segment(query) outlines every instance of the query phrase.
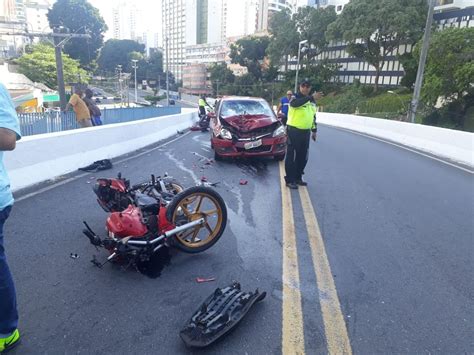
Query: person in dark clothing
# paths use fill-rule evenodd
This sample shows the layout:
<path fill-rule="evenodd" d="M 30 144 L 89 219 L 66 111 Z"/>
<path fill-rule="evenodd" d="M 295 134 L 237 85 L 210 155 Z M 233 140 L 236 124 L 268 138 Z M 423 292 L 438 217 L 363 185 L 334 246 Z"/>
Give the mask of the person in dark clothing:
<path fill-rule="evenodd" d="M 83 100 L 86 104 L 89 110 L 91 119 L 93 126 L 95 126 L 102 125 L 101 116 L 101 111 L 92 98 L 93 94 L 92 90 L 86 88 L 85 92 L 85 96 Z"/>
<path fill-rule="evenodd" d="M 310 138 L 315 142 L 317 129 L 316 120 L 316 99 L 321 97 L 321 93 L 315 93 L 310 96 L 311 88 L 311 84 L 308 79 L 304 79 L 300 84 L 299 91 L 296 95 L 290 102 L 288 114 L 287 128 L 288 144 L 285 163 L 286 177 L 285 175 L 286 186 L 292 189 L 296 189 L 300 186 L 306 186 L 307 182 L 303 181 L 302 176 L 308 160 Z"/>
<path fill-rule="evenodd" d="M 286 125 L 288 116 L 289 104 L 290 101 L 293 96 L 292 90 L 288 90 L 286 96 L 281 98 L 279 105 L 278 104 L 277 114 L 282 113 L 283 117 L 282 116 L 282 121 L 283 125 Z"/>

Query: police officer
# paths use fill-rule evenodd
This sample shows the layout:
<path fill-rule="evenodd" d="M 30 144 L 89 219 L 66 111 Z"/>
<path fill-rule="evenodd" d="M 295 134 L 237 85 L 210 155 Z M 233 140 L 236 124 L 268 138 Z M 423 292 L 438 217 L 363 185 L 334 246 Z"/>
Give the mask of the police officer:
<path fill-rule="evenodd" d="M 199 99 L 198 103 L 199 109 L 199 114 L 200 116 L 204 116 L 206 115 L 206 111 L 205 106 L 211 107 L 210 106 L 209 104 L 208 104 L 204 95 L 202 95 Z"/>
<path fill-rule="evenodd" d="M 307 184 L 302 178 L 308 159 L 310 138 L 315 142 L 317 129 L 316 120 L 316 99 L 320 97 L 322 93 L 314 93 L 311 97 L 311 84 L 309 79 L 303 79 L 300 84 L 299 91 L 296 95 L 290 102 L 288 114 L 287 128 L 288 144 L 285 164 L 286 176 L 285 175 L 286 186 L 292 189 L 296 189 L 300 186 L 306 186 Z"/>

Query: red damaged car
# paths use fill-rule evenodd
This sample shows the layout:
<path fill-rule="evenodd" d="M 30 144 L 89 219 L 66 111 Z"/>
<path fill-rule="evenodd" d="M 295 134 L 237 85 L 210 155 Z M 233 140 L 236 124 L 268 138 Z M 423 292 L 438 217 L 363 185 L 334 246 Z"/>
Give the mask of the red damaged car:
<path fill-rule="evenodd" d="M 211 145 L 215 153 L 215 159 L 218 160 L 224 157 L 273 157 L 277 160 L 283 160 L 286 154 L 287 138 L 285 128 L 265 100 L 260 98 L 244 97 L 225 97 L 216 103 L 216 115 L 211 118 L 211 129 L 212 127 Z"/>

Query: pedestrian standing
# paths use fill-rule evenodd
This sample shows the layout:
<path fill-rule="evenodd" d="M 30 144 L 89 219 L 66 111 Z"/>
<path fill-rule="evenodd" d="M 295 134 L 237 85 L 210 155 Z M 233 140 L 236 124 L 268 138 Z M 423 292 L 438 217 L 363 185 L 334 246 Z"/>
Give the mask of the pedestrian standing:
<path fill-rule="evenodd" d="M 286 125 L 288 116 L 289 104 L 290 101 L 293 96 L 292 90 L 288 90 L 286 96 L 281 98 L 278 106 L 277 113 L 278 114 L 281 112 L 283 116 L 281 122 L 282 120 L 283 125 Z"/>
<path fill-rule="evenodd" d="M 294 98 L 292 98 L 289 105 L 287 127 L 288 145 L 285 163 L 286 177 L 285 175 L 286 186 L 292 189 L 296 189 L 300 186 L 306 186 L 307 182 L 303 181 L 302 177 L 308 160 L 310 138 L 315 142 L 317 129 L 316 120 L 316 99 L 320 97 L 322 93 L 315 93 L 310 96 L 311 88 L 311 84 L 309 79 L 303 79 L 299 87 L 299 91 Z"/>
<path fill-rule="evenodd" d="M 92 123 L 93 126 L 97 126 L 102 125 L 101 116 L 101 111 L 97 105 L 95 103 L 92 98 L 93 96 L 93 91 L 90 89 L 86 89 L 85 92 L 85 96 L 83 100 L 86 104 L 89 110 Z"/>
<path fill-rule="evenodd" d="M 3 236 L 4 225 L 11 211 L 14 200 L 10 187 L 10 182 L 3 163 L 3 152 L 14 150 L 16 145 L 16 141 L 21 138 L 19 124 L 16 112 L 11 99 L 5 87 L 0 82 L 0 353 L 7 351 L 19 344 L 20 336 L 18 329 L 18 317 L 15 287 L 9 267 L 7 263 L 4 244 L 4 234 Z"/>
<path fill-rule="evenodd" d="M 78 123 L 81 128 L 92 127 L 91 116 L 88 108 L 86 104 L 82 99 L 83 92 L 80 88 L 76 88 L 75 93 L 71 97 L 66 107 L 65 111 L 68 111 L 72 105 L 74 111 L 76 115 L 76 119 Z"/>

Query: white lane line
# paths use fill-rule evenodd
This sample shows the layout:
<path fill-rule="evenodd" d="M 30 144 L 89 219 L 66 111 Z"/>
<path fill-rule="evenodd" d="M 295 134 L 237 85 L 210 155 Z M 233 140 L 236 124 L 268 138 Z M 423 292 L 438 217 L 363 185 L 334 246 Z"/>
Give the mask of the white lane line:
<path fill-rule="evenodd" d="M 53 184 L 49 186 L 43 188 L 36 191 L 22 196 L 18 198 L 15 198 L 15 202 L 19 202 L 35 196 L 42 193 L 46 192 L 60 186 L 76 180 L 91 174 L 93 173 L 84 173 Z M 132 155 L 134 156 L 127 157 L 116 162 L 113 164 L 119 164 L 139 157 L 166 146 L 169 144 L 174 142 L 186 136 L 192 132 L 189 131 L 173 139 L 158 146 L 142 152 Z"/>
<path fill-rule="evenodd" d="M 326 126 L 340 130 L 355 134 L 376 140 L 385 143 L 398 147 L 403 149 L 420 155 L 437 161 L 453 167 L 462 170 L 471 174 L 474 174 L 474 170 L 471 170 L 463 167 L 435 157 L 421 152 L 410 148 L 406 146 L 402 145 L 386 140 L 352 130 L 334 126 L 326 125 Z"/>

